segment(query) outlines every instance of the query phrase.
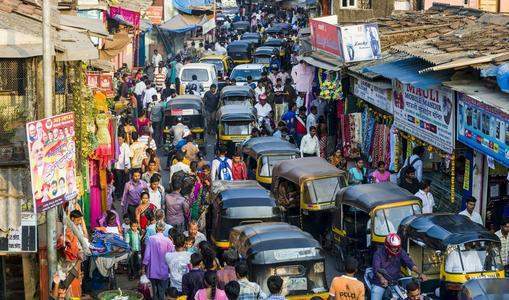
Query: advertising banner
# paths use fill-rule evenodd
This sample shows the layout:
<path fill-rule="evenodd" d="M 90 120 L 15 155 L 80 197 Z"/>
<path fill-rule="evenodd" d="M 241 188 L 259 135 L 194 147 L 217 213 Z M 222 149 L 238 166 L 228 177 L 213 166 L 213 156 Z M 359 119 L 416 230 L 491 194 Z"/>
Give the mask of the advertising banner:
<path fill-rule="evenodd" d="M 157 25 L 161 24 L 163 16 L 163 7 L 161 6 L 149 6 L 145 13 L 145 17 L 149 20 L 150 20 L 151 24 L 156 25 Z"/>
<path fill-rule="evenodd" d="M 452 153 L 455 144 L 454 129 L 455 122 L 454 109 L 455 105 L 454 92 L 448 88 L 438 87 L 427 89 L 421 89 L 409 84 L 405 84 L 393 79 L 393 104 L 394 123 L 397 128 L 402 130 L 429 144 L 434 146 L 448 153 Z"/>
<path fill-rule="evenodd" d="M 379 59 L 382 58 L 379 34 L 377 24 L 360 24 L 362 25 L 341 26 L 341 33 L 340 35 L 344 62 L 354 62 Z"/>
<path fill-rule="evenodd" d="M 120 7 L 118 7 L 110 6 L 109 11 L 110 17 L 119 20 L 121 20 L 130 24 L 136 28 L 139 28 L 140 24 L 140 13 L 135 11 L 133 11 Z"/>
<path fill-rule="evenodd" d="M 78 191 L 76 183 L 75 163 L 74 120 L 74 113 L 65 113 L 56 116 L 32 122 L 26 124 L 32 186 L 33 197 L 36 202 L 37 213 L 43 212 L 51 208 L 73 199 L 78 195 Z"/>
<path fill-rule="evenodd" d="M 375 106 L 391 114 L 393 113 L 392 94 L 392 89 L 384 89 L 377 86 L 365 80 L 360 79 L 356 79 L 354 86 L 354 95 Z"/>
<path fill-rule="evenodd" d="M 509 167 L 509 114 L 497 109 L 463 93 L 457 92 L 457 110 L 458 114 L 457 123 L 457 136 L 459 141 L 480 152 L 493 158 L 506 167 Z"/>
<path fill-rule="evenodd" d="M 312 19 L 310 21 L 311 39 L 311 43 L 314 48 L 329 53 L 333 55 L 342 56 L 342 52 L 340 42 L 340 27 L 318 20 Z"/>

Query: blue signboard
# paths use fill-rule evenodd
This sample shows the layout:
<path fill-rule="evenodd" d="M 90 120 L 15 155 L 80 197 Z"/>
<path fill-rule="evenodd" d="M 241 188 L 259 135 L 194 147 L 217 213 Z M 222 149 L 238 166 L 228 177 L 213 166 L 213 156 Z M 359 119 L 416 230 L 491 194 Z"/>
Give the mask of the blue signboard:
<path fill-rule="evenodd" d="M 457 100 L 457 139 L 468 146 L 484 154 L 492 157 L 506 167 L 509 167 L 509 114 L 497 108 L 488 105 L 465 94 L 457 92 Z"/>

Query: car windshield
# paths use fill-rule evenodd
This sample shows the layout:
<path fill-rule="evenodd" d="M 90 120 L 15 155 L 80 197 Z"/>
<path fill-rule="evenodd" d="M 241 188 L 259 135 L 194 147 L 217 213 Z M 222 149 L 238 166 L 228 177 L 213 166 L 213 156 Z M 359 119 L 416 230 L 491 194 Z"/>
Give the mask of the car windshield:
<path fill-rule="evenodd" d="M 476 242 L 471 242 L 459 245 L 450 246 L 446 251 L 446 258 L 445 271 L 448 273 L 477 273 L 482 272 L 495 271 L 503 269 L 500 253 L 500 244 L 486 241 L 478 241 Z"/>
<path fill-rule="evenodd" d="M 203 63 L 213 64 L 218 72 L 223 72 L 224 70 L 224 65 L 222 61 L 217 59 L 205 59 L 200 61 Z"/>
<path fill-rule="evenodd" d="M 234 69 L 231 74 L 231 78 L 235 79 L 238 82 L 243 82 L 247 81 L 247 77 L 250 76 L 252 77 L 253 81 L 257 81 L 261 79 L 262 70 L 260 69 Z"/>
<path fill-rule="evenodd" d="M 192 81 L 192 76 L 195 75 L 197 76 L 197 80 L 201 82 L 205 82 L 209 80 L 208 71 L 205 69 L 184 69 L 182 72 L 182 80 L 188 82 L 188 81 Z"/>
<path fill-rule="evenodd" d="M 266 177 L 271 177 L 274 166 L 277 162 L 284 160 L 292 159 L 296 157 L 295 155 L 271 155 L 269 156 L 263 156 L 261 160 L 262 164 L 262 165 L 259 172 L 259 176 Z"/>
<path fill-rule="evenodd" d="M 411 215 L 420 214 L 421 210 L 420 206 L 413 204 L 414 205 L 409 205 L 393 207 L 384 209 L 377 210 L 375 216 L 374 233 L 379 236 L 386 236 L 390 233 L 396 233 L 401 222 L 404 218 Z"/>
<path fill-rule="evenodd" d="M 306 181 L 306 190 L 307 188 L 309 198 L 311 203 L 318 203 L 331 202 L 335 200 L 336 196 L 340 189 L 346 185 L 340 177 L 330 177 L 328 178 L 324 178 Z"/>
<path fill-rule="evenodd" d="M 250 122 L 240 121 L 242 122 L 230 122 L 224 123 L 224 134 L 227 135 L 247 135 L 251 134 L 252 126 Z"/>

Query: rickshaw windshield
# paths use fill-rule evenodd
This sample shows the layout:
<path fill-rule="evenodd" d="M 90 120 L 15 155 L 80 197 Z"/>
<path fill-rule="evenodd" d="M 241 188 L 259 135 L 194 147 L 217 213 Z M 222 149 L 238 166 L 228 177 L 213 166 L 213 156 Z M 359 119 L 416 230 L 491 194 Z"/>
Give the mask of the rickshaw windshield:
<path fill-rule="evenodd" d="M 499 245 L 495 243 L 484 241 L 480 241 L 476 242 L 473 242 L 457 245 L 450 246 L 447 250 L 446 255 L 447 255 L 445 267 L 445 271 L 448 273 L 474 273 L 494 271 L 503 269 Z"/>
<path fill-rule="evenodd" d="M 214 59 L 205 59 L 201 60 L 201 63 L 206 63 L 213 64 L 218 72 L 224 72 L 224 65 L 222 60 Z"/>
<path fill-rule="evenodd" d="M 390 233 L 396 233 L 401 222 L 404 218 L 411 215 L 420 214 L 421 210 L 420 206 L 413 204 L 411 205 L 399 206 L 377 210 L 375 215 L 374 226 L 374 231 L 375 235 L 382 236 L 386 236 Z"/>
<path fill-rule="evenodd" d="M 262 156 L 261 161 L 262 164 L 260 168 L 259 175 L 259 176 L 266 177 L 271 177 L 274 166 L 277 162 L 284 160 L 292 159 L 296 157 L 295 155 L 271 155 L 269 156 Z"/>
<path fill-rule="evenodd" d="M 318 203 L 331 202 L 335 200 L 337 194 L 343 186 L 347 186 L 344 182 L 341 177 L 330 177 L 328 178 L 324 178 L 306 181 L 306 188 L 309 197 L 310 203 Z"/>
<path fill-rule="evenodd" d="M 252 106 L 251 102 L 250 102 L 249 98 L 242 96 L 229 96 L 231 97 L 226 97 L 224 100 L 224 105 L 239 105 Z"/>
<path fill-rule="evenodd" d="M 240 121 L 232 122 L 225 122 L 224 125 L 224 134 L 227 135 L 247 135 L 251 134 L 252 126 L 250 122 Z"/>

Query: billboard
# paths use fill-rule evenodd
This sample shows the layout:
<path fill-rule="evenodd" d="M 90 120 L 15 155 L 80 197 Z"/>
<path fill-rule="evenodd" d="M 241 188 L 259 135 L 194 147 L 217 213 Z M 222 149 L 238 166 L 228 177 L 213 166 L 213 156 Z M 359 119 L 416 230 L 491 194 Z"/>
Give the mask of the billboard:
<path fill-rule="evenodd" d="M 73 199 L 77 197 L 78 192 L 75 169 L 76 164 L 75 145 L 74 138 L 75 134 L 74 127 L 74 113 L 65 113 L 59 115 L 44 119 L 27 123 L 26 126 L 32 186 L 32 193 L 36 203 L 37 212 L 43 212 L 51 208 Z"/>
<path fill-rule="evenodd" d="M 316 49 L 321 50 L 330 54 L 342 57 L 342 51 L 340 43 L 340 29 L 338 26 L 322 21 L 315 19 L 310 20 L 311 41 L 312 47 Z"/>
<path fill-rule="evenodd" d="M 359 24 L 361 25 L 341 26 L 341 42 L 343 57 L 343 61 L 347 63 L 352 62 L 380 59 L 382 58 L 379 33 L 378 33 L 378 24 Z"/>
<path fill-rule="evenodd" d="M 375 106 L 382 109 L 387 112 L 391 114 L 393 113 L 392 92 L 392 88 L 385 89 L 377 86 L 368 81 L 361 79 L 355 79 L 354 88 L 354 95 Z"/>

